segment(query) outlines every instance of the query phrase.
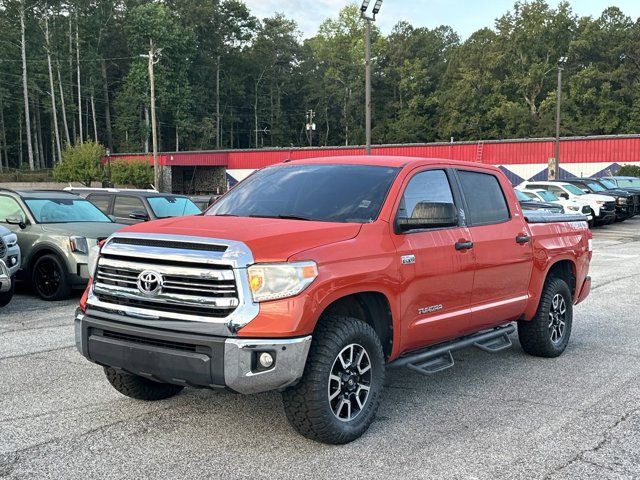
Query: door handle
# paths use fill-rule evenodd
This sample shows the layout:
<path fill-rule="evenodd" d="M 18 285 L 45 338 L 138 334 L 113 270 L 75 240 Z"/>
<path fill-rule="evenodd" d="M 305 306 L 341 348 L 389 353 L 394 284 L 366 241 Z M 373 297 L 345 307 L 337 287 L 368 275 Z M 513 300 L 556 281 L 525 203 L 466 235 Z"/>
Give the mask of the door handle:
<path fill-rule="evenodd" d="M 524 244 L 529 243 L 530 239 L 531 238 L 527 235 L 518 235 L 516 238 L 516 243 L 520 244 Z"/>
<path fill-rule="evenodd" d="M 455 249 L 458 251 L 462 251 L 472 249 L 474 245 L 473 242 L 469 241 L 461 241 L 463 242 L 459 242 L 455 243 Z"/>

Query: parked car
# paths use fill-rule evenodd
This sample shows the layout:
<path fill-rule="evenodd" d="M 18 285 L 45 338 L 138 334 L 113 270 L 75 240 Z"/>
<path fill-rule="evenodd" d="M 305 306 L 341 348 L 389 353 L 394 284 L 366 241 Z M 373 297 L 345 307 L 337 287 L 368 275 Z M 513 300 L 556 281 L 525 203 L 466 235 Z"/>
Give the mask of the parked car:
<path fill-rule="evenodd" d="M 546 211 L 552 213 L 564 213 L 564 209 L 562 206 L 544 201 L 538 198 L 533 197 L 529 196 L 524 192 L 516 189 L 515 191 L 517 199 L 519 202 L 523 210 L 535 210 Z"/>
<path fill-rule="evenodd" d="M 0 223 L 16 234 L 22 257 L 18 278 L 29 281 L 39 296 L 46 300 L 61 300 L 69 297 L 73 288 L 84 288 L 89 278 L 88 261 L 88 251 L 100 241 L 108 237 L 123 226 L 113 222 L 90 202 L 74 194 L 61 191 L 19 191 L 0 189 Z"/>
<path fill-rule="evenodd" d="M 562 181 L 572 184 L 589 194 L 599 194 L 614 197 L 616 204 L 615 208 L 616 212 L 616 221 L 623 221 L 630 218 L 636 214 L 636 195 L 620 189 L 616 189 L 610 190 L 601 185 L 599 181 L 589 178 L 573 178 Z"/>
<path fill-rule="evenodd" d="M 616 199 L 610 196 L 595 194 L 588 194 L 576 186 L 566 182 L 544 181 L 538 182 L 523 182 L 518 188 L 525 190 L 545 190 L 549 191 L 559 198 L 584 202 L 588 203 L 591 209 L 595 225 L 606 225 L 615 222 L 615 217 Z"/>
<path fill-rule="evenodd" d="M 601 177 L 600 180 L 605 179 L 613 183 L 616 187 L 624 189 L 629 191 L 640 192 L 640 178 L 628 176 L 608 176 L 606 177 Z"/>
<path fill-rule="evenodd" d="M 604 178 L 594 179 L 600 185 L 606 189 L 608 194 L 609 190 L 610 192 L 621 191 L 633 195 L 633 211 L 632 216 L 640 214 L 640 185 L 636 188 L 632 187 L 618 187 L 616 183 L 609 178 L 603 177 Z"/>
<path fill-rule="evenodd" d="M 372 423 L 380 402 L 386 368 L 403 367 L 428 375 L 453 366 L 452 352 L 471 345 L 493 353 L 510 346 L 516 320 L 520 343 L 528 354 L 555 358 L 564 352 L 572 329 L 573 307 L 589 294 L 591 281 L 587 274 L 591 257 L 591 235 L 584 217 L 522 211 L 507 176 L 493 166 L 446 160 L 363 156 L 294 161 L 262 169 L 230 191 L 201 217 L 164 220 L 128 227 L 92 250 L 92 278 L 75 316 L 76 346 L 85 357 L 102 366 L 111 385 L 122 394 L 142 400 L 159 400 L 176 395 L 185 387 L 226 388 L 244 394 L 281 390 L 288 420 L 302 435 L 321 442 L 343 444 L 360 437 Z"/>
<path fill-rule="evenodd" d="M 0 307 L 6 306 L 11 300 L 13 296 L 15 287 L 14 276 L 20 267 L 21 257 L 20 250 L 17 241 L 17 236 L 5 227 L 0 225 Z M 0 215 L 3 213 L 0 208 Z"/>
<path fill-rule="evenodd" d="M 186 196 L 161 193 L 154 190 L 139 190 L 111 189 L 85 189 L 81 192 L 77 190 L 80 194 L 92 203 L 113 220 L 121 224 L 129 225 L 159 219 L 200 214 L 201 210 Z"/>
<path fill-rule="evenodd" d="M 204 211 L 212 205 L 221 195 L 192 195 L 194 196 L 189 196 L 190 200 L 202 211 Z"/>
<path fill-rule="evenodd" d="M 562 213 L 569 214 L 579 214 L 586 215 L 589 223 L 592 223 L 593 217 L 591 213 L 591 209 L 588 203 L 584 202 L 559 198 L 549 191 L 541 189 L 537 190 L 515 190 L 525 195 L 530 199 L 536 201 L 546 202 L 550 204 L 558 206 L 562 209 Z"/>

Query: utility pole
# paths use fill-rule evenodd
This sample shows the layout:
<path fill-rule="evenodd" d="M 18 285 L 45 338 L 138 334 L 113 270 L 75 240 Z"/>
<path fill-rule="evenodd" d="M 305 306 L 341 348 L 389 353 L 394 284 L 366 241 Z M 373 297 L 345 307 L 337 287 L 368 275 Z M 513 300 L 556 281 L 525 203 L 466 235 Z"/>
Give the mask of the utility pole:
<path fill-rule="evenodd" d="M 30 114 L 29 103 L 26 56 L 25 21 L 25 0 L 22 0 L 20 7 L 21 37 L 22 74 L 24 103 L 24 118 L 26 125 L 26 137 L 29 167 L 33 171 L 35 167 L 31 134 Z M 21 164 L 22 162 L 22 154 L 21 156 Z"/>
<path fill-rule="evenodd" d="M 162 191 L 161 184 L 160 173 L 158 163 L 158 149 L 157 126 L 155 103 L 155 90 L 154 65 L 159 62 L 160 58 L 161 49 L 155 49 L 153 39 L 150 39 L 150 49 L 148 55 L 141 55 L 141 57 L 148 58 L 148 66 L 150 85 L 150 90 L 152 141 L 154 174 L 154 185 L 157 190 Z"/>
<path fill-rule="evenodd" d="M 366 142 L 366 155 L 371 155 L 371 126 L 372 122 L 371 103 L 371 23 L 375 21 L 376 17 L 380 10 L 382 4 L 382 0 L 376 0 L 371 15 L 367 14 L 371 0 L 364 0 L 361 7 L 361 18 L 365 20 L 365 120 Z"/>
<path fill-rule="evenodd" d="M 312 109 L 307 112 L 306 119 L 306 129 L 310 148 L 311 147 L 313 146 L 313 133 L 316 129 L 316 125 L 314 122 L 315 113 Z"/>
<path fill-rule="evenodd" d="M 50 87 L 52 108 L 52 112 L 55 135 L 56 149 L 58 157 L 60 163 L 62 158 L 61 153 L 61 145 L 57 114 L 57 109 L 55 95 L 55 91 L 51 58 L 51 54 L 49 30 L 48 16 L 45 17 L 47 57 Z"/>
<path fill-rule="evenodd" d="M 558 62 L 557 96 L 556 115 L 556 130 L 554 150 L 554 162 L 553 168 L 554 180 L 559 179 L 560 157 L 560 135 L 561 113 L 561 103 L 562 73 L 568 57 L 561 57 Z"/>

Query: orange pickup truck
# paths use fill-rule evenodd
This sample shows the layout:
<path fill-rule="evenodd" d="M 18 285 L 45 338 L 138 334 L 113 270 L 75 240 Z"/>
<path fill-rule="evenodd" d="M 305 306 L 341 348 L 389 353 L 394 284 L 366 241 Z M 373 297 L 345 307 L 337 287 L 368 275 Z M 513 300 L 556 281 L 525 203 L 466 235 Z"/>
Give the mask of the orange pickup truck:
<path fill-rule="evenodd" d="M 522 211 L 508 179 L 495 167 L 447 160 L 388 157 L 341 157 L 288 162 L 260 170 L 225 195 L 202 215 L 143 223 L 120 230 L 91 252 L 91 279 L 75 318 L 76 345 L 83 356 L 104 367 L 108 381 L 122 394 L 141 400 L 160 400 L 177 394 L 185 387 L 225 388 L 244 394 L 281 390 L 289 423 L 307 438 L 334 444 L 348 443 L 365 433 L 378 410 L 386 369 L 403 366 L 428 375 L 454 365 L 452 352 L 470 346 L 494 353 L 511 346 L 510 334 L 516 330 L 523 350 L 539 357 L 556 357 L 564 352 L 571 334 L 573 307 L 590 293 L 591 234 L 584 217 Z"/>

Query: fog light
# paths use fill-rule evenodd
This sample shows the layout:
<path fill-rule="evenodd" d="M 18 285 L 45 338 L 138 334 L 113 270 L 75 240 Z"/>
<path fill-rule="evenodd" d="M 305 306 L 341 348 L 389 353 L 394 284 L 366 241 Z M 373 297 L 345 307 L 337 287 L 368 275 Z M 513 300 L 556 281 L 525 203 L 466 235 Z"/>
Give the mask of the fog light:
<path fill-rule="evenodd" d="M 15 266 L 17 263 L 17 257 L 13 256 L 11 257 L 10 258 L 10 262 L 11 266 Z"/>
<path fill-rule="evenodd" d="M 260 366 L 264 368 L 269 368 L 273 365 L 274 361 L 273 357 L 270 353 L 264 352 L 260 354 L 259 359 Z"/>

